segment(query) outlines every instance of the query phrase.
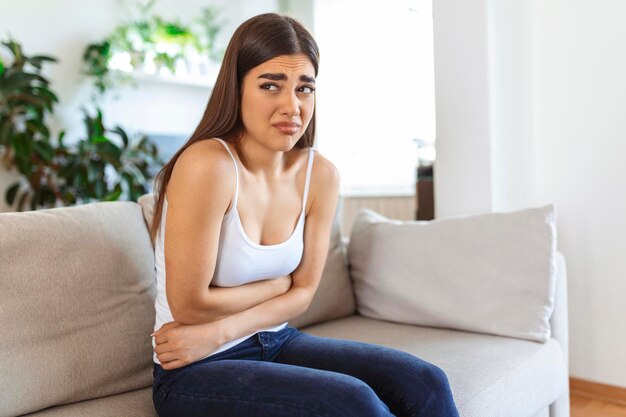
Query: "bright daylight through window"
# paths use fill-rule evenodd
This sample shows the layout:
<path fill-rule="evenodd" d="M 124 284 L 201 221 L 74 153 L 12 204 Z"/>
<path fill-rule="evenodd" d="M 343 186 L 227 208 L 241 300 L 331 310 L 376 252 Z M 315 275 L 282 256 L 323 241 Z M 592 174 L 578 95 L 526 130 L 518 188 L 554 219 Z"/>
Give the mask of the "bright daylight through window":
<path fill-rule="evenodd" d="M 321 49 L 320 74 L 318 78 L 317 115 L 318 121 L 317 136 L 320 150 L 337 166 L 342 176 L 342 195 L 412 195 L 415 191 L 415 173 L 418 157 L 417 138 L 421 144 L 419 159 L 434 160 L 435 120 L 432 9 L 432 2 L 423 0 L 399 1 L 315 0 L 315 34 Z"/>

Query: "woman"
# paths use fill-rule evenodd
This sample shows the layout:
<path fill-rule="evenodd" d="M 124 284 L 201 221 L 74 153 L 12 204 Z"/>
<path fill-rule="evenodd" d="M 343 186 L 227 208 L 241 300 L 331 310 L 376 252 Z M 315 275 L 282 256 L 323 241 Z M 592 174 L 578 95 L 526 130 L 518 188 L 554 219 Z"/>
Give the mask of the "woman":
<path fill-rule="evenodd" d="M 312 149 L 315 126 L 315 80 L 318 70 L 318 47 L 309 33 L 292 18 L 266 13 L 244 22 L 233 35 L 203 118 L 190 139 L 157 176 L 157 203 L 152 227 L 157 273 L 157 315 L 154 335 L 154 403 L 159 416 L 429 416 L 458 416 L 446 377 L 440 369 L 406 353 L 377 345 L 310 336 L 286 324 L 307 309 L 319 284 L 328 251 L 331 227 L 338 199 L 339 176 L 333 164 Z"/>

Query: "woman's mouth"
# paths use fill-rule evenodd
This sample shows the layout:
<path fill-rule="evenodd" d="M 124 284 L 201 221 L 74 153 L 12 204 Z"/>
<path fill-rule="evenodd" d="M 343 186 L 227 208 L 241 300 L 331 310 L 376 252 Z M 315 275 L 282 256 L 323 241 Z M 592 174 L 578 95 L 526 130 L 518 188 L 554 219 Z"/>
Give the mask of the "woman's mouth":
<path fill-rule="evenodd" d="M 300 128 L 300 125 L 296 123 L 290 122 L 280 122 L 272 125 L 272 126 L 276 128 L 280 131 L 285 134 L 294 134 L 298 132 Z"/>

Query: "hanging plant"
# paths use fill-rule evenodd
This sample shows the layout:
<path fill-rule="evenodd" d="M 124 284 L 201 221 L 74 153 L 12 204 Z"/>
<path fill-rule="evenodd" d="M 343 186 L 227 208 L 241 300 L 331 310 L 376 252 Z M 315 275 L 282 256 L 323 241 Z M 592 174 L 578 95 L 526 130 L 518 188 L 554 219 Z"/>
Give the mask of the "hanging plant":
<path fill-rule="evenodd" d="M 196 73 L 208 75 L 207 66 L 220 63 L 224 51 L 217 48 L 216 43 L 217 36 L 224 23 L 219 18 L 219 9 L 211 6 L 201 9 L 201 15 L 192 21 L 189 25 L 175 19 L 166 19 L 152 12 L 157 0 L 152 0 L 144 3 L 124 1 L 120 3 L 126 8 L 125 14 L 129 17 L 130 21 L 116 27 L 111 34 L 101 42 L 89 45 L 83 56 L 88 75 L 94 76 L 101 95 L 104 90 L 114 87 L 121 81 L 130 81 L 130 77 L 120 76 L 120 72 L 125 73 L 140 72 L 161 74 L 161 69 L 164 68 L 173 74 L 179 74 L 178 69 L 189 74 Z"/>

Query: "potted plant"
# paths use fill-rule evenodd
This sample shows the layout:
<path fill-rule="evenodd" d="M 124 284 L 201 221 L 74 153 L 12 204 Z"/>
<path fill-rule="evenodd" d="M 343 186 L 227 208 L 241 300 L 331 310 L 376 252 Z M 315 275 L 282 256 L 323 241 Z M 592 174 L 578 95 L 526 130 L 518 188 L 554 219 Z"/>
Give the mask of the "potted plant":
<path fill-rule="evenodd" d="M 50 88 L 50 83 L 41 73 L 42 62 L 55 62 L 55 58 L 44 56 L 26 57 L 18 43 L 12 40 L 3 44 L 13 53 L 13 62 L 9 65 L 1 64 L 0 69 L 0 144 L 4 150 L 3 158 L 7 167 L 16 166 L 23 178 L 6 189 L 5 200 L 10 205 L 17 203 L 17 211 L 23 210 L 28 200 L 31 209 L 44 208 L 98 201 L 123 200 L 135 200 L 149 190 L 149 181 L 164 162 L 159 159 L 157 147 L 142 136 L 133 141 L 121 127 L 110 129 L 104 127 L 102 112 L 96 107 L 95 116 L 83 109 L 86 136 L 70 146 L 65 144 L 62 131 L 56 141 L 52 141 L 45 117 L 52 113 L 53 106 L 58 100 L 56 95 Z"/>
<path fill-rule="evenodd" d="M 52 113 L 54 106 L 58 101 L 57 95 L 50 89 L 49 82 L 41 73 L 43 64 L 47 62 L 56 62 L 56 58 L 40 55 L 31 57 L 24 55 L 21 45 L 12 39 L 1 43 L 12 55 L 12 62 L 7 61 L 0 64 L 0 151 L 6 169 L 16 168 L 23 175 L 31 178 L 33 182 L 38 182 L 45 174 L 45 166 L 54 156 L 54 148 L 50 142 L 50 133 L 47 123 L 47 117 Z M 12 204 L 17 191 L 17 185 L 8 189 L 6 199 Z M 25 195 L 20 201 L 21 206 L 25 200 Z"/>

